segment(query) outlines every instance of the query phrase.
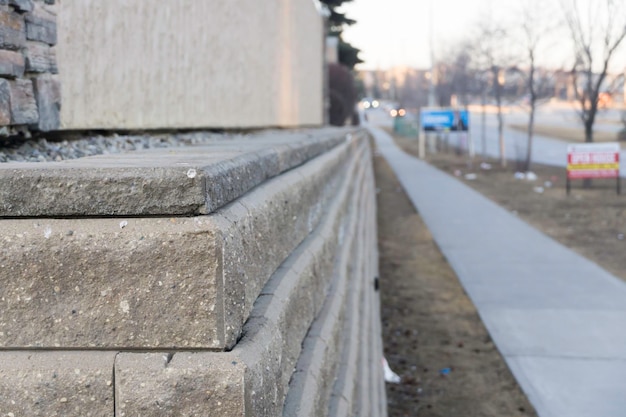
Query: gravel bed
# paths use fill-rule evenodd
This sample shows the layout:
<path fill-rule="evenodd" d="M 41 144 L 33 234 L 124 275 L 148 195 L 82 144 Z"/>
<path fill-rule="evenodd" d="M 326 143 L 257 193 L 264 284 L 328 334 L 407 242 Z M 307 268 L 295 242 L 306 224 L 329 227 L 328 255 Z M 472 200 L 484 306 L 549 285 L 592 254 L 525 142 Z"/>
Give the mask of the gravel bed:
<path fill-rule="evenodd" d="M 182 133 L 147 135 L 123 135 L 91 136 L 75 140 L 49 141 L 44 138 L 27 140 L 19 143 L 0 145 L 0 163 L 21 162 L 46 162 L 59 161 L 103 154 L 112 154 L 145 149 L 179 147 L 209 143 L 218 140 L 231 139 L 244 136 L 240 134 L 222 134 L 211 132 L 195 132 L 191 133 Z"/>

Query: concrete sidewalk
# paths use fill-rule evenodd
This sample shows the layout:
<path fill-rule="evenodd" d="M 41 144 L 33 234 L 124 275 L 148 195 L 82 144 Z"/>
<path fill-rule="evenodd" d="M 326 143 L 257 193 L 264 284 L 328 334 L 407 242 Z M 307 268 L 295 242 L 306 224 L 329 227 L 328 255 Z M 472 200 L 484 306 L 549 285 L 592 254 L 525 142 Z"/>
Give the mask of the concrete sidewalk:
<path fill-rule="evenodd" d="M 516 378 L 541 417 L 614 417 L 626 415 L 626 284 L 598 266 L 546 236 L 454 178 L 403 152 L 396 147 L 389 135 L 377 128 L 370 128 L 380 151 L 388 161 L 475 305 L 489 332 Z"/>

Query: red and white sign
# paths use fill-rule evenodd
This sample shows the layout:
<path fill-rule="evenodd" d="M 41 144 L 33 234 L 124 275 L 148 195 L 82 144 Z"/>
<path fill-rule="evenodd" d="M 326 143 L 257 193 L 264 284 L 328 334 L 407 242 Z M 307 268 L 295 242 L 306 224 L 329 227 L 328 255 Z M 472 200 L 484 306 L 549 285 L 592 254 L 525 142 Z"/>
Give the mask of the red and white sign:
<path fill-rule="evenodd" d="M 620 147 L 619 143 L 586 143 L 584 144 L 569 144 L 567 148 L 568 155 L 567 174 L 569 179 L 604 178 L 619 178 Z"/>

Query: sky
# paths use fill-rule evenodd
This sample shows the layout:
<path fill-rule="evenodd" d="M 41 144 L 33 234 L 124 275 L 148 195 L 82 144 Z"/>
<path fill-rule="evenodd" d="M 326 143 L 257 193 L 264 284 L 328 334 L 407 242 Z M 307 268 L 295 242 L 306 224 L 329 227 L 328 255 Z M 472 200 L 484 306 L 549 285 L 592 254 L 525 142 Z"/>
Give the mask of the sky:
<path fill-rule="evenodd" d="M 431 62 L 429 45 L 431 22 L 435 55 L 435 61 L 454 45 L 476 33 L 481 17 L 490 12 L 494 19 L 513 27 L 519 0 L 354 0 L 342 6 L 348 17 L 355 19 L 358 23 L 344 30 L 344 39 L 363 51 L 360 56 L 367 62 L 360 65 L 359 69 L 385 69 L 395 66 L 403 65 L 420 68 L 428 68 Z M 562 30 L 554 35 L 544 53 L 544 64 L 551 67 L 562 67 L 572 65 L 568 62 L 572 52 L 571 42 L 566 31 Z M 623 68 L 626 63 L 626 41 L 615 60 L 614 70 L 618 67 Z M 562 12 L 555 2 L 550 13 L 554 20 L 562 18 Z M 515 42 L 512 48 L 519 46 L 522 42 Z M 539 2 L 543 6 L 549 2 Z M 595 2 L 599 0 L 580 0 Z"/>

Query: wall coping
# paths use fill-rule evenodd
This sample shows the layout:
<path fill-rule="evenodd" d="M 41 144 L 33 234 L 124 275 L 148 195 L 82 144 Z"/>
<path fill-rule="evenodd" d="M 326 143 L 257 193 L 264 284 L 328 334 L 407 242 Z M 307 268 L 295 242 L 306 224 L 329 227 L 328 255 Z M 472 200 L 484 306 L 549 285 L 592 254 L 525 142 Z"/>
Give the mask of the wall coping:
<path fill-rule="evenodd" d="M 207 145 L 139 151 L 117 154 L 101 155 L 59 162 L 23 163 L 0 164 L 0 217 L 10 218 L 33 217 L 171 216 L 188 216 L 210 213 L 239 197 L 264 181 L 296 167 L 332 149 L 356 132 L 355 128 L 325 128 L 312 130 L 264 132 L 234 139 L 226 136 Z"/>

